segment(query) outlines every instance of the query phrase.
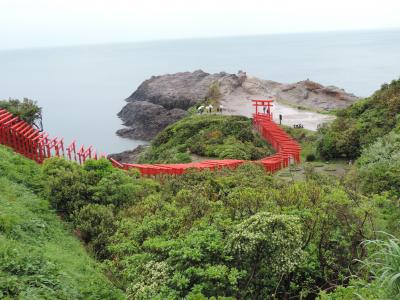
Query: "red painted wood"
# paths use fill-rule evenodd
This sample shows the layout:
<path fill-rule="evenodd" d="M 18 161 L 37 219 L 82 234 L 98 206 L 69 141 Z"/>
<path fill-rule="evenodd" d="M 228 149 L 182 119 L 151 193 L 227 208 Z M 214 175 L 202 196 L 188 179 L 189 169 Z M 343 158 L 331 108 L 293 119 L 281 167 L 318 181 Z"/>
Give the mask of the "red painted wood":
<path fill-rule="evenodd" d="M 12 148 L 16 151 L 29 158 L 41 163 L 47 158 L 54 157 L 65 157 L 65 151 L 66 150 L 67 159 L 82 164 L 88 159 L 93 159 L 106 158 L 105 154 L 98 155 L 91 145 L 87 149 L 82 145 L 77 152 L 76 141 L 74 141 L 64 150 L 64 138 L 49 138 L 48 134 L 44 132 L 40 132 L 25 122 L 14 116 L 4 109 L 0 109 L 0 144 L 6 145 Z M 288 166 L 291 162 L 300 163 L 301 146 L 292 138 L 278 125 L 273 121 L 271 109 L 273 100 L 266 100 L 253 100 L 253 106 L 255 106 L 255 113 L 253 116 L 253 122 L 254 126 L 265 140 L 272 145 L 276 152 L 275 154 L 255 162 L 264 166 L 266 171 L 272 173 Z M 109 158 L 113 166 L 122 169 L 138 169 L 143 176 L 151 176 L 163 174 L 180 175 L 190 168 L 201 169 L 218 170 L 222 168 L 229 168 L 234 169 L 246 161 L 229 159 L 223 160 L 210 160 L 197 163 L 177 164 L 132 164 L 120 163 L 111 158 Z M 259 107 L 266 107 L 265 113 L 258 110 Z"/>

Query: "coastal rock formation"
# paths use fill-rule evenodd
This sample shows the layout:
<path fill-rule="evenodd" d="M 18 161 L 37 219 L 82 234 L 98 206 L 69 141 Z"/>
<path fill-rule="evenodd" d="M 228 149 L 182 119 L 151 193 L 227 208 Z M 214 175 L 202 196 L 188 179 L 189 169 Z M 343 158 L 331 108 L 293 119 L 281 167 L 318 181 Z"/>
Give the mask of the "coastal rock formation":
<path fill-rule="evenodd" d="M 246 101 L 257 98 L 262 99 L 271 98 L 280 103 L 296 107 L 300 107 L 314 111 L 324 112 L 336 109 L 341 109 L 350 105 L 359 99 L 355 95 L 348 93 L 344 90 L 334 86 L 324 86 L 309 79 L 295 83 L 288 84 L 280 83 L 274 81 L 261 79 L 245 75 L 245 79 L 243 81 L 243 73 L 239 72 L 238 76 L 226 76 L 218 80 L 221 93 L 221 98 L 225 105 L 229 106 L 231 102 L 240 101 Z"/>
<path fill-rule="evenodd" d="M 176 122 L 185 116 L 186 112 L 185 110 L 178 108 L 167 109 L 161 105 L 156 104 L 146 101 L 136 101 L 134 102 L 129 102 L 119 113 L 120 118 L 125 121 L 124 125 L 129 127 L 118 130 L 117 134 L 121 136 L 131 138 L 133 139 L 148 140 L 152 139 L 159 131 L 171 124 Z"/>
<path fill-rule="evenodd" d="M 244 72 L 240 71 L 236 74 L 229 74 L 224 72 L 211 74 L 199 70 L 192 72 L 184 72 L 159 76 L 154 76 L 143 82 L 133 94 L 125 100 L 128 102 L 118 115 L 124 122 L 126 128 L 116 131 L 121 136 L 136 139 L 149 140 L 167 126 L 177 121 L 185 116 L 189 108 L 204 101 L 208 97 L 217 94 L 220 102 L 227 108 L 225 112 L 231 114 L 251 115 L 251 99 L 274 98 L 277 102 L 295 107 L 299 107 L 316 111 L 326 111 L 344 108 L 355 102 L 358 98 L 342 89 L 332 86 L 325 86 L 307 79 L 296 83 L 285 84 L 249 76 Z"/>
<path fill-rule="evenodd" d="M 160 76 L 154 76 L 143 82 L 133 94 L 125 100 L 129 103 L 119 112 L 118 116 L 124 121 L 124 125 L 128 127 L 117 131 L 117 134 L 121 136 L 135 139 L 150 140 L 160 131 L 167 126 L 177 121 L 183 117 L 188 109 L 194 105 L 203 101 L 207 96 L 212 83 L 228 74 L 224 73 L 214 74 L 209 74 L 199 70 L 194 72 L 185 72 Z"/>
<path fill-rule="evenodd" d="M 108 158 L 112 158 L 121 163 L 133 163 L 137 161 L 140 154 L 144 152 L 147 148 L 149 146 L 140 145 L 139 146 L 132 150 L 128 150 L 120 153 L 112 154 L 108 155 Z"/>

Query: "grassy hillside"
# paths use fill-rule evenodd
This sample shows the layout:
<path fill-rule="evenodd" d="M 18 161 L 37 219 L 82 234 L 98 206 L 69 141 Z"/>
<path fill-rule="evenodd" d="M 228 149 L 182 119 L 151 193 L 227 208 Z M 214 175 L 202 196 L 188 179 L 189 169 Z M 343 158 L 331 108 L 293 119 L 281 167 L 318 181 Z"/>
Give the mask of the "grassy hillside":
<path fill-rule="evenodd" d="M 150 147 L 141 158 L 141 162 L 154 163 L 166 163 L 187 162 L 191 162 L 191 154 L 195 154 L 201 156 L 222 159 L 227 158 L 236 159 L 255 160 L 272 154 L 272 149 L 254 130 L 250 119 L 244 117 L 236 116 L 206 115 L 194 115 L 187 117 L 168 127 L 160 133 L 153 141 Z"/>
<path fill-rule="evenodd" d="M 80 243 L 49 206 L 48 202 L 42 199 L 37 193 L 40 192 L 42 183 L 39 166 L 32 162 L 13 153 L 0 145 L 0 299 L 123 299 L 121 292 L 115 289 L 102 273 L 97 264 L 86 252 Z"/>
<path fill-rule="evenodd" d="M 382 85 L 381 89 L 374 93 L 371 97 L 358 101 L 348 108 L 337 113 L 338 118 L 333 123 L 321 130 L 322 135 L 318 147 L 320 154 L 326 158 L 356 158 L 361 154 L 361 150 L 370 145 L 378 138 L 388 133 L 399 124 L 400 100 L 400 80 L 395 80 L 388 84 Z"/>

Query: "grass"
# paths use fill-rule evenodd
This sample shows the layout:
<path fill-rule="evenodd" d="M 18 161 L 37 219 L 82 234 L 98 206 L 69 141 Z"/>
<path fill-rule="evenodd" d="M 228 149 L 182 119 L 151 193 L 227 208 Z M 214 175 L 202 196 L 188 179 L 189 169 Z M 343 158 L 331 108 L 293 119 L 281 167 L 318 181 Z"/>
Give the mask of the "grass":
<path fill-rule="evenodd" d="M 251 120 L 245 117 L 237 116 L 230 116 L 211 114 L 206 114 L 202 115 L 191 115 L 168 127 L 159 133 L 145 153 L 140 157 L 140 162 L 145 163 L 183 163 L 191 161 L 191 154 L 195 154 L 199 156 L 221 159 L 232 159 L 255 160 L 265 157 L 273 153 L 272 147 L 263 140 L 258 133 L 254 131 Z"/>
<path fill-rule="evenodd" d="M 0 299 L 124 299 L 123 294 L 113 286 L 103 274 L 99 266 L 86 252 L 82 245 L 74 236 L 70 230 L 49 207 L 49 203 L 39 196 L 40 188 L 40 167 L 34 163 L 0 146 Z"/>
<path fill-rule="evenodd" d="M 366 244 L 376 251 L 364 262 L 366 267 L 373 273 L 374 279 L 378 282 L 380 286 L 384 287 L 390 296 L 397 298 L 400 294 L 400 240 L 390 235 L 389 239 L 368 241 Z"/>

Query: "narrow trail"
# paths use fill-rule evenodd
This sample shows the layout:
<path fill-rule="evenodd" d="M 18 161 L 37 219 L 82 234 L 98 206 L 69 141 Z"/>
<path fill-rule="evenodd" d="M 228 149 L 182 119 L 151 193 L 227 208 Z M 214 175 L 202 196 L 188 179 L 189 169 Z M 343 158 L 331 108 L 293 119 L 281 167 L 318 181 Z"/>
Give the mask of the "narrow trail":
<path fill-rule="evenodd" d="M 115 167 L 127 170 L 130 169 L 138 169 L 142 175 L 153 175 L 168 174 L 179 175 L 192 168 L 199 169 L 206 169 L 215 170 L 223 168 L 234 168 L 247 161 L 241 160 L 228 159 L 222 160 L 208 160 L 183 164 L 134 164 L 120 163 L 104 154 L 98 155 L 91 145 L 86 148 L 83 146 L 77 147 L 75 140 L 65 148 L 64 139 L 59 137 L 51 138 L 48 133 L 39 131 L 34 127 L 3 109 L 0 109 L 0 144 L 8 146 L 12 148 L 18 153 L 39 163 L 50 157 L 61 157 L 82 164 L 88 159 L 108 158 Z M 260 133 L 263 138 L 272 145 L 276 152 L 274 155 L 253 162 L 263 165 L 267 171 L 272 173 L 286 167 L 292 162 L 300 163 L 300 154 L 301 148 L 299 144 L 292 138 L 278 125 L 273 120 L 272 114 L 264 114 L 258 112 L 257 108 L 266 106 L 271 107 L 272 100 L 254 100 L 252 105 L 256 107 L 256 112 L 253 116 L 253 122 L 255 127 Z"/>

